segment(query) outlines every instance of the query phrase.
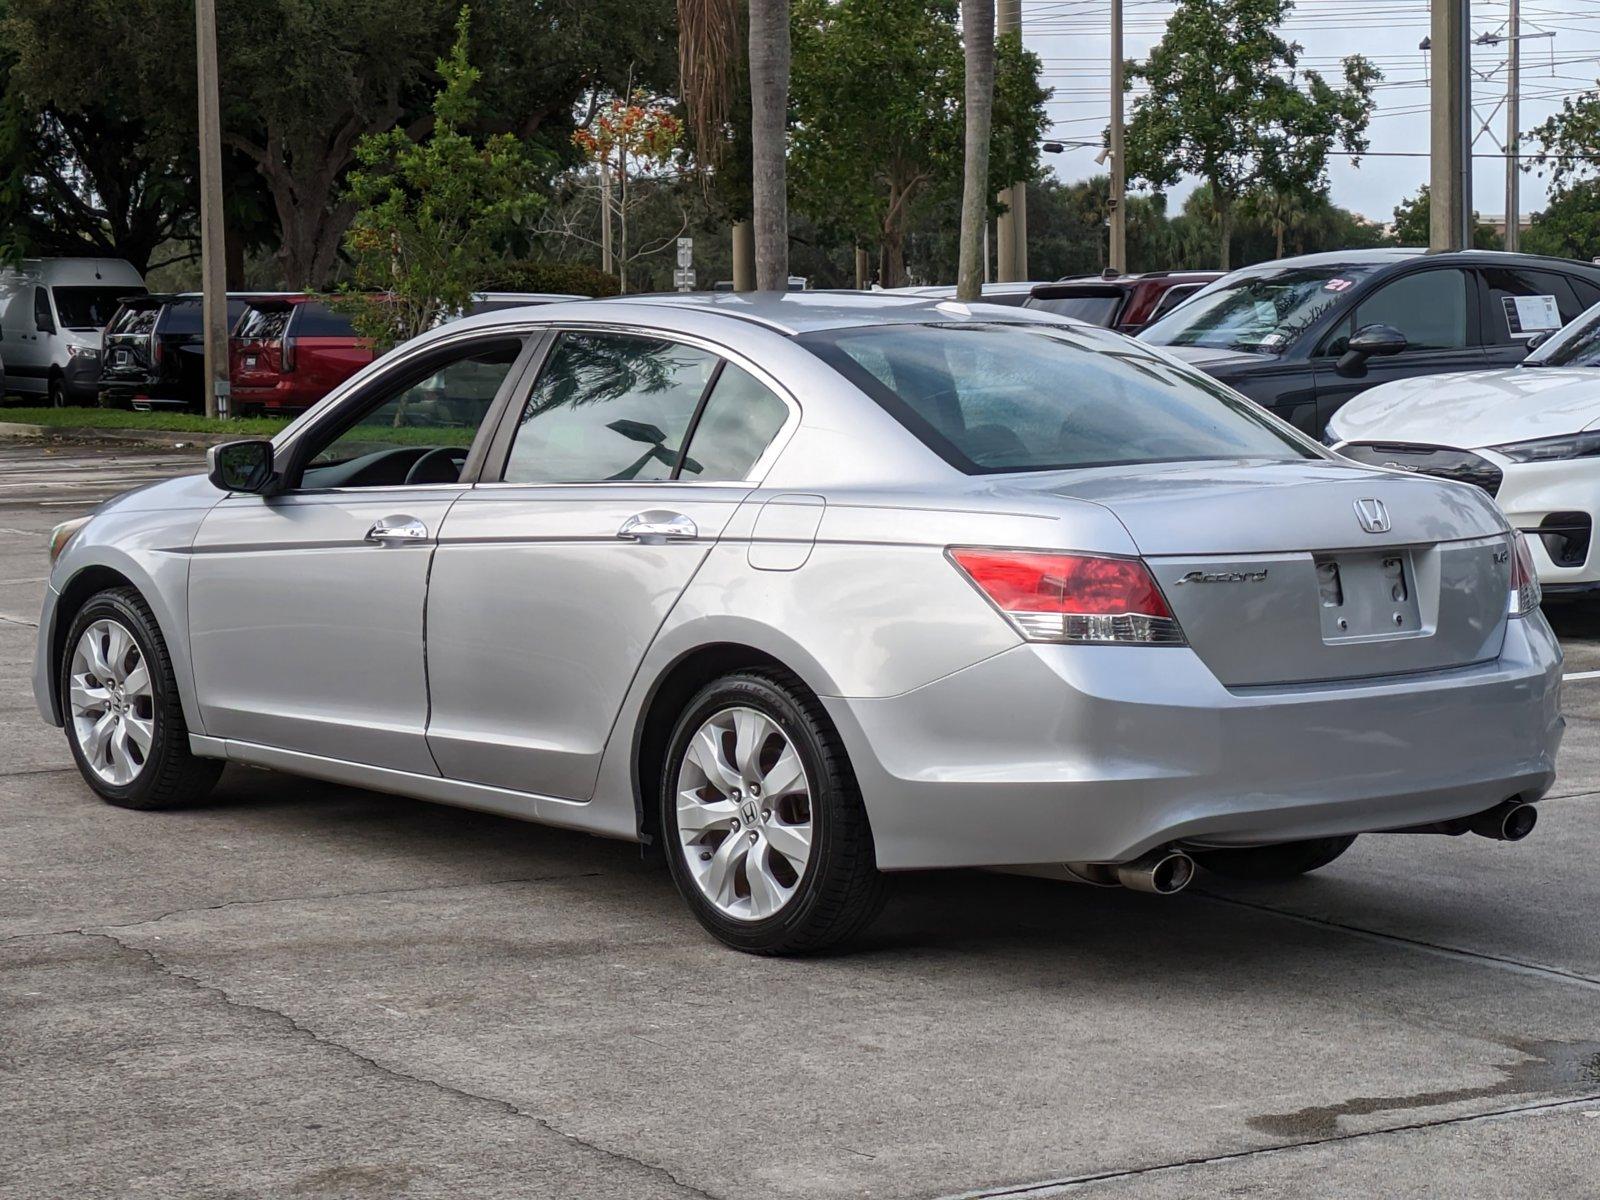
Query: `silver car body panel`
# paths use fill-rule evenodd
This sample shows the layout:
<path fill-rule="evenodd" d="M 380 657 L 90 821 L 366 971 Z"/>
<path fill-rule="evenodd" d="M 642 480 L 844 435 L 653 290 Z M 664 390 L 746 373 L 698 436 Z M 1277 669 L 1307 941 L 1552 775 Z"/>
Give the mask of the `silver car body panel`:
<path fill-rule="evenodd" d="M 366 368 L 275 439 L 280 456 L 355 392 L 423 353 L 490 334 L 607 328 L 693 341 L 751 370 L 791 406 L 790 421 L 742 483 L 454 484 L 226 499 L 201 478 L 171 481 L 108 503 L 64 551 L 46 597 L 35 686 L 43 713 L 57 721 L 52 679 L 58 596 L 89 568 L 115 571 L 146 593 L 168 640 L 196 752 L 627 838 L 641 836 L 637 751 L 652 701 L 669 670 L 706 647 L 740 645 L 782 662 L 824 701 L 852 757 L 885 869 L 1127 859 L 1163 843 L 1248 844 L 1402 826 L 1474 813 L 1514 793 L 1531 800 L 1549 789 L 1561 732 L 1558 646 L 1540 614 L 1507 620 L 1506 524 L 1475 488 L 1358 467 L 1320 451 L 1299 462 L 1209 462 L 975 476 L 959 473 L 790 335 L 855 323 L 974 321 L 1062 323 L 1042 313 L 876 297 L 719 297 L 595 301 L 498 312 L 450 324 Z M 996 546 L 1142 557 L 1150 561 L 1189 639 L 1189 646 L 1068 646 L 1027 643 L 947 559 L 950 546 Z M 1317 563 L 1344 555 L 1355 572 L 1404 555 L 1418 628 L 1344 638 L 1318 622 Z M 695 523 L 691 541 L 634 542 L 616 536 L 630 515 L 676 512 Z M 428 537 L 407 546 L 366 544 L 363 533 L 379 516 L 418 517 Z M 1380 499 L 1390 527 L 1367 534 L 1354 505 Z M 1219 581 L 1178 585 L 1192 571 Z"/>

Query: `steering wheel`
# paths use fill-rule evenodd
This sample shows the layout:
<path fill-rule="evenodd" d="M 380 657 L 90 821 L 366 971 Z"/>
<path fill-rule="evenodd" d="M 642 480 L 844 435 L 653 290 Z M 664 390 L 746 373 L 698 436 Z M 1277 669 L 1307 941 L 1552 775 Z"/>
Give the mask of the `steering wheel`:
<path fill-rule="evenodd" d="M 459 447 L 437 447 L 421 455 L 411 466 L 404 480 L 404 485 L 440 483 L 453 483 L 458 481 L 467 457 L 467 449 Z"/>

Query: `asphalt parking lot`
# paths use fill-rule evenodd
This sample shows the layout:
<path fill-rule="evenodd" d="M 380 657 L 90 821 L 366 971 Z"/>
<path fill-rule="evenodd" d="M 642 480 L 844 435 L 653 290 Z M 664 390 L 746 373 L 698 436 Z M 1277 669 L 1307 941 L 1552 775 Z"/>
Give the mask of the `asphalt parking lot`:
<path fill-rule="evenodd" d="M 186 453 L 0 442 L 0 1013 L 0 1194 L 9 1197 L 791 1197 L 1596 1196 L 1600 1185 L 1600 610 L 1557 612 L 1571 678 L 1560 778 L 1531 840 L 1512 847 L 1473 837 L 1370 836 L 1326 872 L 1289 884 L 1234 886 L 1209 878 L 1171 899 L 975 873 L 905 877 L 864 947 L 815 962 L 748 959 L 712 944 L 637 847 L 260 771 L 231 770 L 208 805 L 148 815 L 103 806 L 78 779 L 60 733 L 37 720 L 28 682 L 49 527 L 125 487 L 198 465 Z"/>

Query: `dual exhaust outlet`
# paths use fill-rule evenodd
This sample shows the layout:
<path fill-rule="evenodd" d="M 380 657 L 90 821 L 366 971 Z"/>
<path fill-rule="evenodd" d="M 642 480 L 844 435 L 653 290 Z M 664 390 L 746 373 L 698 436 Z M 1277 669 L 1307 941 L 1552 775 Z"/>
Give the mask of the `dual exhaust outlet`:
<path fill-rule="evenodd" d="M 1101 886 L 1119 886 L 1146 894 L 1171 895 L 1181 891 L 1191 883 L 1196 873 L 1196 862 L 1185 850 L 1175 847 L 1168 847 L 1150 852 L 1133 861 L 1122 864 L 1064 864 L 1067 871 L 1083 881 Z M 1516 842 L 1527 837 L 1536 826 L 1538 814 L 1534 805 L 1512 798 L 1471 817 L 1425 826 L 1412 827 L 1396 832 L 1422 832 L 1455 835 L 1468 832 L 1497 841 Z"/>

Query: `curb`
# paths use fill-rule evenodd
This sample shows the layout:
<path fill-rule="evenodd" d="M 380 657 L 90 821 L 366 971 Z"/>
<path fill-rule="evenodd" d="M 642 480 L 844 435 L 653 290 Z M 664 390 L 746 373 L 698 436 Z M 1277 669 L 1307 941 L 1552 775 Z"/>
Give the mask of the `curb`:
<path fill-rule="evenodd" d="M 196 450 L 238 439 L 240 435 L 205 433 L 188 433 L 176 431 L 42 425 L 0 421 L 0 438 L 67 439 L 158 446 L 169 449 Z"/>

